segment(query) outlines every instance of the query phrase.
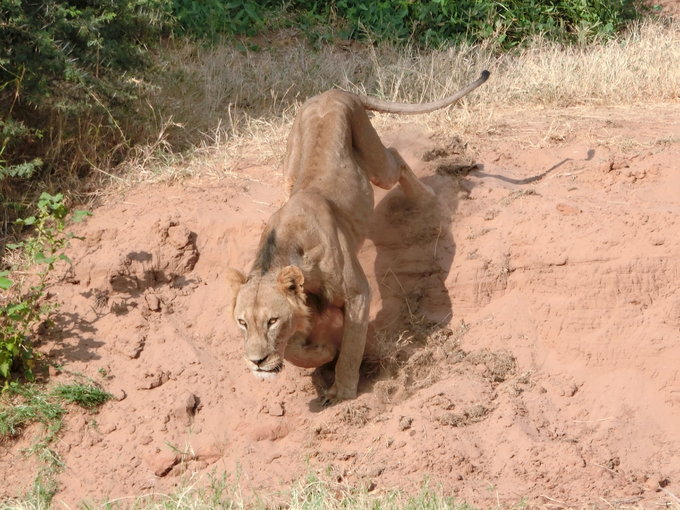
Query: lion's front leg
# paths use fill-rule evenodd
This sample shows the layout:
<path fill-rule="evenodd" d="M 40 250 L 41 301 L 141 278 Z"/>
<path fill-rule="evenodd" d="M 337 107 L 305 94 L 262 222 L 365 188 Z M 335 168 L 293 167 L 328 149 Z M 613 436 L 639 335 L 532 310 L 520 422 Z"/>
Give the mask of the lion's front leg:
<path fill-rule="evenodd" d="M 324 404 L 334 403 L 343 400 L 356 398 L 359 379 L 359 372 L 364 353 L 368 328 L 368 323 L 370 299 L 370 290 L 365 277 L 362 272 L 355 277 L 358 281 L 355 287 L 356 291 L 345 300 L 344 329 L 340 351 L 335 367 L 335 380 L 333 385 L 326 393 Z"/>

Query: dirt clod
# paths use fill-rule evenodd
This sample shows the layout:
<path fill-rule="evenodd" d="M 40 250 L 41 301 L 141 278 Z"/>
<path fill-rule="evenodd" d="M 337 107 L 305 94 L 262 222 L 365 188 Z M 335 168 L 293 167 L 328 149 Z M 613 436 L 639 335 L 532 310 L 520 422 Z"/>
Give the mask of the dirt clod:
<path fill-rule="evenodd" d="M 157 451 L 155 450 L 148 454 L 145 459 L 147 464 L 155 476 L 162 477 L 166 476 L 173 468 L 173 467 L 179 463 L 180 459 L 179 455 L 176 453 L 171 451 L 163 450 Z"/>
<path fill-rule="evenodd" d="M 413 420 L 412 418 L 404 416 L 402 416 L 399 421 L 399 429 L 403 431 L 411 428 L 411 427 Z"/>
<path fill-rule="evenodd" d="M 268 414 L 272 416 L 275 416 L 280 417 L 284 415 L 285 411 L 284 406 L 280 403 L 274 403 L 269 406 L 268 410 Z"/>

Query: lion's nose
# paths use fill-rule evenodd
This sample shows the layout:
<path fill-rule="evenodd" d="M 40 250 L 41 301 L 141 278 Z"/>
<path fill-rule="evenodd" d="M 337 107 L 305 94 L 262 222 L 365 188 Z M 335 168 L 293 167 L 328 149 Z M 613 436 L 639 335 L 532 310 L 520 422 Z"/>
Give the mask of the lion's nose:
<path fill-rule="evenodd" d="M 260 364 L 264 362 L 267 358 L 267 356 L 259 358 L 258 356 L 249 356 L 249 360 L 255 364 L 255 365 L 260 366 Z"/>

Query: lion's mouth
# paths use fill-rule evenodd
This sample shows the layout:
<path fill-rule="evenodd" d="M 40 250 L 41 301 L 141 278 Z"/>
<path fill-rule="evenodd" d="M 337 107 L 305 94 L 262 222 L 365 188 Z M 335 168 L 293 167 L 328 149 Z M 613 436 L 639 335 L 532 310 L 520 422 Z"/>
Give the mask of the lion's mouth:
<path fill-rule="evenodd" d="M 284 366 L 283 358 L 276 352 L 272 352 L 260 360 L 256 361 L 250 360 L 248 357 L 244 356 L 247 365 L 255 376 L 262 379 L 273 379 L 277 374 L 283 370 Z"/>
<path fill-rule="evenodd" d="M 261 367 L 252 368 L 252 371 L 255 376 L 262 379 L 271 379 L 275 378 L 278 373 L 282 371 L 284 366 L 282 362 L 273 367 L 267 368 L 259 368 Z"/>

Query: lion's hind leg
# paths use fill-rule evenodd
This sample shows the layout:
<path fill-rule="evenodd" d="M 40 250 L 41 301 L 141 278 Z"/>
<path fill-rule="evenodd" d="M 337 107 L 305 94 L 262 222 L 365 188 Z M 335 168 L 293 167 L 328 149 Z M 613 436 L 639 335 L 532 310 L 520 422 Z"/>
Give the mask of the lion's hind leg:
<path fill-rule="evenodd" d="M 406 196 L 414 200 L 431 200 L 434 196 L 434 192 L 426 185 L 419 181 L 411 169 L 395 148 L 385 148 L 370 121 L 361 103 L 353 105 L 351 116 L 352 139 L 357 159 L 360 166 L 366 173 L 372 183 L 381 188 L 390 190 L 398 183 L 400 183 Z"/>
<path fill-rule="evenodd" d="M 396 162 L 399 169 L 399 176 L 398 181 L 405 195 L 410 199 L 418 201 L 427 201 L 432 199 L 435 195 L 434 191 L 428 186 L 419 180 L 408 165 L 403 159 L 396 149 L 389 147 L 386 150 Z"/>

